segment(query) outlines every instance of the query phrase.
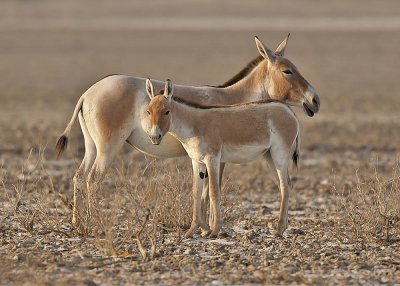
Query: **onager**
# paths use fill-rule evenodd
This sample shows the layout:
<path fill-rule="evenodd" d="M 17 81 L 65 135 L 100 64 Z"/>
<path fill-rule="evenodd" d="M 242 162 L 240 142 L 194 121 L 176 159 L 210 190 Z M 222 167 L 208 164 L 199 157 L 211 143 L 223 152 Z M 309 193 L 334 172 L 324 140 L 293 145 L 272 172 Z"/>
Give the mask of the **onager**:
<path fill-rule="evenodd" d="M 152 144 L 159 145 L 168 132 L 180 142 L 192 160 L 193 174 L 199 174 L 201 164 L 205 165 L 208 172 L 209 184 L 210 206 L 213 217 L 211 224 L 211 237 L 217 237 L 222 225 L 220 206 L 220 163 L 234 163 L 238 164 L 250 162 L 264 156 L 270 165 L 277 173 L 281 195 L 280 213 L 277 230 L 277 235 L 281 237 L 288 224 L 289 177 L 288 170 L 289 161 L 291 157 L 296 165 L 299 157 L 299 123 L 293 111 L 286 105 L 268 100 L 225 106 L 216 105 L 210 106 L 205 106 L 189 102 L 179 98 L 172 98 L 173 88 L 171 81 L 167 79 L 163 95 L 155 96 L 150 79 L 147 79 L 148 94 L 151 99 L 147 111 L 150 125 L 144 124 Z M 203 220 L 201 201 L 201 186 L 198 180 L 193 180 L 193 211 L 192 224 L 185 236 L 190 238 L 196 229 L 201 227 L 204 235 L 209 231 Z"/>
<path fill-rule="evenodd" d="M 74 176 L 74 191 L 72 223 L 77 223 L 77 194 L 85 188 L 85 181 L 88 188 L 96 182 L 99 184 L 114 158 L 126 142 L 147 155 L 164 158 L 188 156 L 181 143 L 171 135 L 167 134 L 159 146 L 152 145 L 141 123 L 141 118 L 146 118 L 146 111 L 150 100 L 146 93 L 145 79 L 123 75 L 111 75 L 95 83 L 78 100 L 71 119 L 64 131 L 59 137 L 56 147 L 59 158 L 67 146 L 69 134 L 74 123 L 78 117 L 84 138 L 85 146 L 85 154 L 82 162 Z M 299 72 L 293 63 L 283 57 L 289 36 L 289 34 L 274 52 L 265 47 L 256 36 L 255 41 L 260 55 L 251 62 L 231 79 L 222 85 L 215 87 L 209 86 L 195 87 L 191 86 L 175 85 L 175 96 L 188 101 L 205 105 L 220 104 L 230 104 L 253 101 L 264 99 L 271 99 L 283 102 L 289 105 L 301 106 L 308 115 L 312 116 L 319 111 L 320 105 L 319 96 Z M 155 90 L 160 90 L 164 84 L 159 81 L 153 81 Z M 204 204 L 206 204 L 208 193 L 205 189 Z M 225 165 L 221 164 L 221 174 Z M 90 210 L 90 201 L 88 208 Z"/>

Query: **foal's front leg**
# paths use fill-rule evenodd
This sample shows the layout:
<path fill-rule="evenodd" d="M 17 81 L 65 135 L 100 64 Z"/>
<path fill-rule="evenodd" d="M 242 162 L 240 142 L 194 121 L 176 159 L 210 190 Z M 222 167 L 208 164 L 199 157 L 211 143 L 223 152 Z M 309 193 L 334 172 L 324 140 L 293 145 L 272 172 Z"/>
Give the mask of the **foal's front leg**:
<path fill-rule="evenodd" d="M 207 209 L 210 204 L 210 208 L 208 220 L 208 226 L 212 225 L 214 220 L 214 216 L 212 211 L 211 206 L 209 199 L 209 184 L 208 173 L 206 170 L 206 175 L 204 178 L 203 182 L 202 201 L 202 214 L 203 220 L 207 225 Z M 225 163 L 220 163 L 219 184 L 219 190 L 222 191 L 222 178 L 225 165 Z M 204 229 L 202 229 L 202 236 L 207 236 L 210 234 L 211 230 L 208 228 Z"/>
<path fill-rule="evenodd" d="M 210 207 L 210 212 L 213 216 L 211 226 L 211 232 L 210 237 L 214 238 L 218 236 L 222 226 L 222 222 L 220 206 L 220 175 L 219 177 L 220 169 L 220 160 L 217 158 L 209 158 L 206 162 L 206 166 L 208 171 L 209 179 L 209 185 Z"/>
<path fill-rule="evenodd" d="M 201 164 L 193 160 L 192 161 L 193 174 L 192 179 L 192 192 L 193 204 L 192 221 L 190 229 L 186 232 L 185 237 L 185 238 L 189 238 L 193 236 L 193 234 L 198 228 L 199 226 L 204 227 L 204 224 L 202 220 L 201 207 L 201 203 L 202 185 L 199 179 L 199 175 L 201 170 Z"/>

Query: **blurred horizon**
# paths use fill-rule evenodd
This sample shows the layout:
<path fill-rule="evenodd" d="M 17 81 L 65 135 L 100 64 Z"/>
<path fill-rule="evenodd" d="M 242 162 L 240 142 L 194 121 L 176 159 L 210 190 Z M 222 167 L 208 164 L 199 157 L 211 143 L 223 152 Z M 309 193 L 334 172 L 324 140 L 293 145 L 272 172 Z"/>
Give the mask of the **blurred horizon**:
<path fill-rule="evenodd" d="M 56 128 L 62 128 L 68 119 L 77 100 L 83 92 L 99 79 L 109 74 L 125 74 L 140 77 L 149 77 L 162 80 L 170 77 L 176 84 L 195 85 L 218 85 L 228 80 L 258 55 L 254 42 L 255 34 L 271 49 L 275 49 L 287 34 L 291 33 L 285 56 L 293 62 L 308 81 L 315 87 L 321 98 L 321 112 L 311 120 L 305 117 L 301 109 L 294 109 L 299 114 L 304 131 L 320 133 L 318 128 L 327 124 L 341 128 L 351 135 L 353 128 L 347 127 L 347 122 L 355 122 L 362 126 L 382 122 L 395 122 L 399 120 L 400 90 L 397 83 L 398 58 L 400 42 L 400 1 L 321 1 L 311 0 L 289 1 L 185 1 L 181 0 L 163 1 L 51 1 L 7 0 L 1 2 L 0 17 L 0 114 L 0 124 L 5 125 L 14 124 L 26 126 L 51 120 Z"/>

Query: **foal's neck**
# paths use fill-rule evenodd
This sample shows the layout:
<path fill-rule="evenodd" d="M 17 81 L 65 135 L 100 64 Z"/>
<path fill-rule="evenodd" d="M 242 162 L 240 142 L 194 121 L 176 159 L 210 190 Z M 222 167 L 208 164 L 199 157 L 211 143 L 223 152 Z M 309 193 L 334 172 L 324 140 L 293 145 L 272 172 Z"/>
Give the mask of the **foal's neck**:
<path fill-rule="evenodd" d="M 181 141 L 186 138 L 191 137 L 194 128 L 199 120 L 207 120 L 203 114 L 205 110 L 191 107 L 182 103 L 177 102 L 172 99 L 171 104 L 171 117 L 170 128 L 169 132 L 173 135 L 179 140 Z"/>

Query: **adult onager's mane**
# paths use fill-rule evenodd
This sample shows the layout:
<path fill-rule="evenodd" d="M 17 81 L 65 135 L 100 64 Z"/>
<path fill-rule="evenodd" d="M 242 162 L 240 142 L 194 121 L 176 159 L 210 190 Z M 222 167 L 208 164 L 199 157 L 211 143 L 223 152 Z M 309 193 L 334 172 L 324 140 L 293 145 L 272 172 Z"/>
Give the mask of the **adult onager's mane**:
<path fill-rule="evenodd" d="M 272 99 L 264 99 L 256 101 L 250 102 L 240 103 L 229 105 L 204 105 L 197 103 L 188 101 L 182 98 L 176 97 L 172 97 L 172 101 L 173 99 L 174 101 L 193 108 L 198 109 L 215 109 L 226 108 L 239 107 L 253 105 L 263 104 L 267 103 L 280 102 L 281 104 L 281 101 Z"/>
<path fill-rule="evenodd" d="M 231 86 L 241 80 L 253 71 L 255 67 L 257 67 L 259 63 L 263 61 L 264 58 L 260 55 L 248 63 L 245 67 L 230 79 L 224 83 L 214 87 L 221 88 L 225 88 Z"/>

